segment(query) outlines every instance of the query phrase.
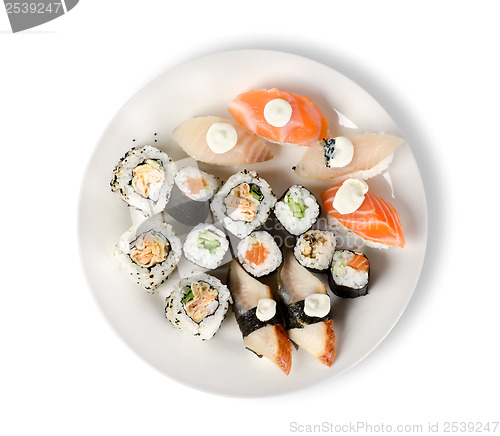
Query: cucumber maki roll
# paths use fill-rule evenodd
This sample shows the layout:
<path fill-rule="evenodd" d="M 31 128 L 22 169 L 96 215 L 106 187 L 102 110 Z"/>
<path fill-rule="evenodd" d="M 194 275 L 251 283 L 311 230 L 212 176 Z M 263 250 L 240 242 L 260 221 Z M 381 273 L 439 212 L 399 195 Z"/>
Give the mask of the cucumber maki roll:
<path fill-rule="evenodd" d="M 314 195 L 308 190 L 302 186 L 298 185 L 292 185 L 276 203 L 274 207 L 274 212 L 276 217 L 287 231 L 292 234 L 297 236 L 303 233 L 312 227 L 320 214 L 320 207 Z"/>
<path fill-rule="evenodd" d="M 276 199 L 268 183 L 263 179 L 259 177 L 255 171 L 250 171 L 244 170 L 230 177 L 214 197 L 211 203 L 211 209 L 216 219 L 222 223 L 226 229 L 239 238 L 243 238 L 247 236 L 265 222 L 276 201 Z"/>
<path fill-rule="evenodd" d="M 148 145 L 141 148 L 136 147 L 127 152 L 115 168 L 110 185 L 112 190 L 119 193 L 122 200 L 143 213 L 147 218 L 163 211 L 169 199 L 177 169 L 175 164 L 167 154 L 154 147 Z"/>
<path fill-rule="evenodd" d="M 121 265 L 129 274 L 130 278 L 149 292 L 154 293 L 156 288 L 167 279 L 175 268 L 181 256 L 181 243 L 169 224 L 164 223 L 161 219 L 161 214 L 141 222 L 138 226 L 133 226 L 126 232 L 122 236 L 116 247 L 115 255 Z"/>
<path fill-rule="evenodd" d="M 297 240 L 294 249 L 294 254 L 299 263 L 303 266 L 317 272 L 326 272 L 331 264 L 336 245 L 335 235 L 331 231 L 313 230 L 309 230 L 300 236 Z"/>
<path fill-rule="evenodd" d="M 172 325 L 181 330 L 192 335 L 197 336 L 204 340 L 211 339 L 219 329 L 228 309 L 231 299 L 229 289 L 223 284 L 217 278 L 204 273 L 197 273 L 189 277 L 182 279 L 174 288 L 167 301 L 167 305 L 165 309 L 165 315 Z"/>
<path fill-rule="evenodd" d="M 363 253 L 347 250 L 339 250 L 334 253 L 332 263 L 329 272 L 329 284 L 332 292 L 336 295 L 343 298 L 354 298 L 366 295 L 368 292 L 370 265 L 368 259 Z"/>
<path fill-rule="evenodd" d="M 191 230 L 186 239 L 183 246 L 184 254 L 187 259 L 198 266 L 209 269 L 214 269 L 220 266 L 229 248 L 229 242 L 224 233 L 213 225 L 209 224 L 200 224 Z"/>
<path fill-rule="evenodd" d="M 265 231 L 258 231 L 252 233 L 248 236 L 240 241 L 237 247 L 237 258 L 242 267 L 251 275 L 255 277 L 260 277 L 268 275 L 277 269 L 280 265 L 282 261 L 282 254 L 280 249 L 271 234 Z"/>

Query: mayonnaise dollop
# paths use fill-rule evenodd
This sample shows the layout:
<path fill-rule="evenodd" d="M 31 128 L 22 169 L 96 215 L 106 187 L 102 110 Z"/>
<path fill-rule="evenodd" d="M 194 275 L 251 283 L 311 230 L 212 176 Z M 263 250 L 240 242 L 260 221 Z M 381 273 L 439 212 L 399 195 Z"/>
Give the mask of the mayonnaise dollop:
<path fill-rule="evenodd" d="M 217 154 L 221 154 L 226 152 L 230 150 L 236 145 L 238 138 L 237 133 L 235 129 L 231 124 L 225 123 L 215 123 L 210 126 L 207 132 L 206 136 L 206 140 L 209 147 L 213 152 Z"/>
<path fill-rule="evenodd" d="M 354 212 L 361 206 L 365 199 L 365 195 L 368 191 L 369 187 L 364 181 L 357 179 L 347 179 L 338 190 L 336 194 L 332 206 L 341 214 L 348 214 Z"/>
<path fill-rule="evenodd" d="M 306 315 L 313 317 L 323 317 L 327 315 L 330 311 L 330 297 L 326 294 L 310 294 L 305 300 L 304 311 Z"/>
<path fill-rule="evenodd" d="M 276 313 L 276 303 L 273 299 L 267 298 L 263 298 L 259 300 L 256 311 L 256 317 L 261 321 L 267 321 L 274 317 Z"/>
<path fill-rule="evenodd" d="M 325 140 L 325 154 L 326 166 L 329 168 L 339 168 L 344 167 L 349 164 L 352 160 L 354 155 L 354 147 L 352 143 L 348 138 L 340 136 L 332 139 L 334 140 Z"/>
<path fill-rule="evenodd" d="M 292 108 L 290 104 L 285 100 L 277 98 L 279 99 L 274 99 L 268 102 L 264 108 L 264 117 L 268 123 L 275 127 L 282 127 L 286 125 L 290 120 L 292 115 Z"/>

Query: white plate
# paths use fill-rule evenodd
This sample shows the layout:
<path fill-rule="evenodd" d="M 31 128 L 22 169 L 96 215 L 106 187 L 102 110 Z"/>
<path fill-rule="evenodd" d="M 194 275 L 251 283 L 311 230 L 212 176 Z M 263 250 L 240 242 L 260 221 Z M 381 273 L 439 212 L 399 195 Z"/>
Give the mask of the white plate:
<path fill-rule="evenodd" d="M 98 304 L 114 329 L 138 355 L 171 378 L 192 387 L 213 393 L 235 396 L 266 396 L 291 392 L 328 380 L 356 364 L 375 348 L 394 326 L 410 300 L 419 276 L 425 253 L 427 226 L 426 200 L 418 168 L 407 143 L 398 150 L 388 172 L 368 181 L 372 192 L 390 201 L 399 211 L 405 232 L 406 246 L 402 249 L 368 250 L 372 274 L 370 294 L 353 300 L 334 299 L 334 327 L 337 338 L 337 355 L 332 367 L 328 369 L 302 350 L 293 350 L 292 372 L 287 377 L 265 358 L 260 359 L 245 349 L 232 312 L 213 339 L 203 342 L 173 328 L 163 314 L 169 284 L 178 279 L 179 273 L 160 288 L 158 294 L 149 294 L 134 284 L 114 262 L 113 252 L 120 235 L 130 227 L 131 219 L 128 208 L 109 187 L 113 169 L 118 161 L 132 146 L 150 144 L 164 150 L 175 160 L 186 156 L 169 136 L 179 123 L 194 116 L 215 115 L 230 117 L 225 108 L 235 96 L 249 89 L 275 87 L 311 97 L 331 119 L 339 113 L 342 133 L 366 132 L 399 134 L 397 127 L 382 107 L 360 87 L 333 69 L 306 58 L 280 52 L 256 50 L 243 50 L 218 53 L 197 59 L 170 70 L 146 86 L 124 105 L 106 129 L 91 158 L 81 187 L 78 230 L 82 261 L 88 282 Z M 251 165 L 269 182 L 278 196 L 291 184 L 300 182 L 317 193 L 330 184 L 298 180 L 291 168 L 299 160 L 301 147 L 274 147 L 275 158 L 267 163 Z M 225 178 L 237 170 L 224 167 L 218 174 Z M 176 228 L 181 235 L 189 229 L 181 226 Z M 180 275 L 188 267 L 180 265 Z"/>

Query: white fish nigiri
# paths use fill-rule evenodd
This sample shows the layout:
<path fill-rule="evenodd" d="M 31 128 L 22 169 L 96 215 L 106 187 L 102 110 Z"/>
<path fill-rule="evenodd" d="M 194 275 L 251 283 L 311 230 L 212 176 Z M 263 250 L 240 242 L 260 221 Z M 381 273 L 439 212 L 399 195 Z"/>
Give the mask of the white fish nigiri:
<path fill-rule="evenodd" d="M 312 317 L 305 315 L 304 302 L 310 296 L 316 294 L 327 295 L 326 285 L 304 267 L 298 263 L 290 249 L 285 255 L 283 264 L 278 272 L 278 286 L 280 298 L 286 306 L 289 339 L 310 353 L 328 367 L 332 365 L 335 355 L 335 335 L 333 329 L 333 321 L 329 315 L 322 317 Z"/>
<path fill-rule="evenodd" d="M 270 360 L 286 374 L 290 372 L 292 360 L 292 349 L 285 328 L 281 323 L 269 322 L 260 322 L 253 313 L 262 299 L 274 299 L 269 286 L 263 284 L 246 273 L 237 261 L 233 260 L 230 266 L 228 278 L 228 286 L 232 295 L 234 304 L 233 309 L 242 333 L 245 346 L 260 356 L 264 356 Z"/>
<path fill-rule="evenodd" d="M 330 180 L 334 182 L 339 182 L 348 178 L 367 179 L 372 177 L 382 172 L 389 166 L 392 161 L 394 152 L 403 144 L 404 140 L 401 138 L 393 135 L 377 134 L 355 134 L 346 136 L 351 142 L 354 148 L 354 153 L 351 161 L 346 165 L 342 167 L 329 167 L 326 165 L 325 152 L 325 145 L 323 141 L 319 141 L 316 145 L 308 149 L 296 167 L 296 174 L 303 178 L 321 180 Z"/>
<path fill-rule="evenodd" d="M 197 117 L 186 121 L 182 123 L 176 128 L 172 134 L 173 138 L 187 154 L 199 161 L 211 164 L 234 166 L 246 165 L 247 164 L 267 161 L 273 158 L 273 154 L 264 141 L 252 133 L 247 129 L 228 119 L 214 116 L 208 116 L 206 117 Z M 211 127 L 218 123 L 228 128 L 220 134 L 223 136 L 229 136 L 234 133 L 235 145 L 227 147 L 228 151 L 219 150 L 216 153 L 207 140 L 207 136 Z"/>

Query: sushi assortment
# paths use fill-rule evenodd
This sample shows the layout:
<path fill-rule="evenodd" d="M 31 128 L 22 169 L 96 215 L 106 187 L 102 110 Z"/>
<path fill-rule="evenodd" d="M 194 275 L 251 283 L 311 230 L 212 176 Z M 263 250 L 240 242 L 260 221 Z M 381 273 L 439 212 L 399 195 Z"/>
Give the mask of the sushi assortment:
<path fill-rule="evenodd" d="M 172 137 L 183 151 L 192 158 L 193 164 L 177 165 L 164 151 L 149 145 L 131 148 L 117 164 L 112 175 L 111 189 L 143 218 L 124 233 L 116 245 L 115 257 L 131 279 L 152 294 L 168 279 L 165 315 L 170 324 L 184 334 L 206 340 L 213 338 L 222 325 L 230 305 L 243 340 L 243 346 L 258 356 L 267 358 L 288 376 L 292 368 L 292 343 L 329 368 L 334 363 L 336 344 L 334 328 L 336 298 L 352 299 L 367 296 L 370 277 L 369 250 L 405 247 L 405 238 L 399 214 L 389 202 L 371 192 L 366 180 L 384 171 L 390 164 L 403 140 L 395 136 L 380 134 L 358 134 L 334 136 L 338 129 L 310 98 L 273 88 L 247 91 L 237 95 L 227 108 L 233 119 L 211 116 L 196 117 L 183 122 L 172 132 Z M 304 184 L 293 184 L 277 199 L 270 184 L 253 168 L 273 158 L 273 147 L 290 148 L 291 144 L 305 151 L 294 169 L 296 177 L 321 181 L 323 190 L 319 198 Z M 185 236 L 176 234 L 171 218 L 190 228 Z M 173 273 L 185 258 L 194 268 L 188 272 L 179 270 L 174 279 Z M 221 167 L 241 167 L 228 176 L 215 177 Z M 276 231 L 277 224 L 294 243 L 288 246 Z M 228 265 L 225 283 L 215 271 Z M 328 221 L 326 228 L 319 223 L 322 214 Z M 207 171 L 198 168 L 197 162 L 209 167 Z M 274 232 L 265 225 L 274 222 Z"/>

